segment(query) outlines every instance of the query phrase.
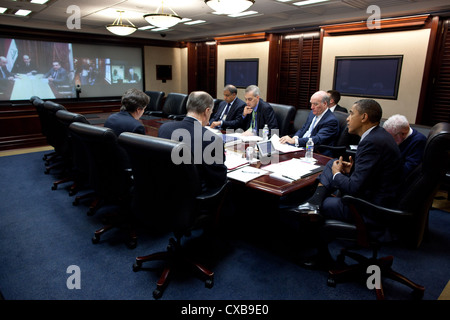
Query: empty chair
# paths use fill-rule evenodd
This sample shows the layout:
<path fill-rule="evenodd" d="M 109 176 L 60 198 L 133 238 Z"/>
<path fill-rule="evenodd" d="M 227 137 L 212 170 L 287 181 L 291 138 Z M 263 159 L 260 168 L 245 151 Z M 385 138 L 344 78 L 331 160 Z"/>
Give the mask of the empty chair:
<path fill-rule="evenodd" d="M 185 116 L 187 112 L 186 107 L 188 96 L 187 94 L 177 93 L 169 93 L 165 99 L 162 110 L 158 111 L 148 111 L 147 115 L 158 117 L 167 118 L 177 120 L 182 120 Z"/>
<path fill-rule="evenodd" d="M 68 158 L 69 152 L 67 142 L 64 135 L 60 133 L 65 130 L 58 121 L 56 117 L 56 112 L 60 110 L 66 110 L 66 108 L 60 104 L 56 103 L 52 101 L 45 101 L 42 108 L 42 112 L 43 122 L 45 126 L 47 141 L 55 150 L 57 157 L 51 165 L 47 160 L 46 164 L 47 164 L 45 172 L 47 174 L 53 169 L 59 168 L 66 169 L 68 164 L 70 166 L 70 159 Z"/>
<path fill-rule="evenodd" d="M 35 108 L 38 115 L 41 128 L 41 132 L 46 139 L 47 143 L 50 144 L 48 138 L 48 128 L 47 119 L 44 108 L 44 101 L 37 96 L 31 96 L 30 101 L 33 105 Z M 57 152 L 53 151 L 49 153 L 48 153 L 43 156 L 43 160 L 47 162 L 48 163 L 52 158 L 57 156 Z"/>
<path fill-rule="evenodd" d="M 281 104 L 271 103 L 269 103 L 272 107 L 274 111 L 275 115 L 279 128 L 279 132 L 278 136 L 281 137 L 289 134 L 290 131 L 291 121 L 293 121 L 296 111 L 295 107 L 293 106 Z"/>
<path fill-rule="evenodd" d="M 358 279 L 363 275 L 367 276 L 367 267 L 371 265 L 380 267 L 381 277 L 385 276 L 408 286 L 413 289 L 413 293 L 416 298 L 422 298 L 424 291 L 424 287 L 413 282 L 402 275 L 392 270 L 393 256 L 377 258 L 378 251 L 384 244 L 377 235 L 385 228 L 369 223 L 363 218 L 371 215 L 383 218 L 393 239 L 398 239 L 400 243 L 416 248 L 420 246 L 427 232 L 429 212 L 436 194 L 441 184 L 444 180 L 450 164 L 450 123 L 438 123 L 431 129 L 425 149 L 422 162 L 403 182 L 397 196 L 398 201 L 394 208 L 387 208 L 378 206 L 356 197 L 345 195 L 342 200 L 350 207 L 354 216 L 355 223 L 349 223 L 331 219 L 326 220 L 321 228 L 328 241 L 338 238 L 348 240 L 357 244 L 357 248 L 370 248 L 373 252 L 372 257 L 366 257 L 354 251 L 355 247 L 343 249 L 338 257 L 338 262 L 342 263 L 347 255 L 358 263 L 329 271 L 328 285 L 333 286 L 343 279 Z M 382 284 L 376 291 L 378 300 L 384 298 Z"/>
<path fill-rule="evenodd" d="M 161 91 L 145 91 L 146 94 L 150 97 L 150 101 L 146 108 L 146 110 L 143 114 L 147 114 L 151 111 L 161 111 L 162 107 L 163 100 L 165 95 L 165 92 Z"/>
<path fill-rule="evenodd" d="M 172 155 L 178 155 L 187 146 L 183 143 L 160 138 L 129 133 L 122 133 L 119 137 L 119 142 L 128 152 L 132 166 L 135 185 L 133 197 L 134 211 L 135 216 L 147 217 L 159 230 L 164 229 L 166 225 L 173 234 L 175 239 L 171 238 L 166 252 L 159 252 L 144 256 L 137 257 L 132 269 L 135 271 L 139 270 L 144 262 L 156 260 L 166 260 L 168 261 L 153 293 L 154 298 L 159 298 L 162 294 L 173 268 L 179 267 L 188 262 L 187 267 L 193 267 L 206 278 L 206 287 L 212 287 L 214 273 L 203 266 L 193 261 L 185 255 L 182 244 L 182 238 L 189 235 L 192 230 L 205 227 L 216 220 L 227 184 L 216 189 L 201 194 L 201 184 L 198 172 L 195 164 L 173 164 Z"/>
<path fill-rule="evenodd" d="M 131 248 L 136 247 L 136 236 L 134 232 L 134 227 L 130 210 L 130 205 L 131 189 L 133 185 L 132 178 L 132 172 L 127 166 L 128 162 L 128 158 L 123 148 L 118 145 L 116 134 L 111 129 L 78 122 L 72 122 L 69 127 L 70 133 L 84 143 L 89 162 L 89 183 L 92 188 L 101 201 L 98 205 L 114 205 L 119 214 L 111 217 L 107 224 L 102 228 L 96 231 L 92 240 L 94 243 L 98 243 L 102 234 L 113 227 L 120 226 L 126 227 L 129 234 L 126 244 Z"/>
<path fill-rule="evenodd" d="M 89 175 L 89 166 L 86 152 L 82 142 L 73 137 L 70 133 L 69 127 L 72 122 L 79 122 L 89 124 L 89 122 L 84 115 L 70 112 L 66 110 L 58 110 L 56 113 L 56 117 L 63 126 L 65 130 L 65 135 L 67 139 L 68 146 L 72 162 L 72 170 L 70 175 L 58 181 L 54 182 L 52 189 L 56 189 L 58 184 L 69 181 L 74 181 L 69 191 L 69 195 L 74 195 L 82 187 L 87 184 Z"/>

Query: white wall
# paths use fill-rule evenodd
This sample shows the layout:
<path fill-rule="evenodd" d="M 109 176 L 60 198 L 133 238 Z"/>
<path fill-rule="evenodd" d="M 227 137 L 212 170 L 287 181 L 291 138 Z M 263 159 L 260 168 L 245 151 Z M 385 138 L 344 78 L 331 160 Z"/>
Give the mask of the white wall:
<path fill-rule="evenodd" d="M 258 86 L 261 92 L 261 98 L 265 100 L 267 92 L 268 66 L 269 48 L 269 44 L 268 40 L 263 42 L 258 42 L 238 44 L 234 44 L 218 45 L 217 64 L 217 97 L 215 98 L 223 99 L 223 93 L 224 83 L 225 59 L 240 59 L 257 58 L 259 59 L 258 82 Z M 238 97 L 244 100 L 244 93 L 245 89 L 238 89 Z"/>
<path fill-rule="evenodd" d="M 430 29 L 418 30 L 341 36 L 329 36 L 323 38 L 323 47 L 321 67 L 320 86 L 320 90 L 327 90 L 332 89 L 334 70 L 335 56 L 383 55 L 403 55 L 403 61 L 398 96 L 397 100 L 381 99 L 376 99 L 382 107 L 383 111 L 383 118 L 387 118 L 392 115 L 397 113 L 405 115 L 410 123 L 415 123 L 427 51 L 430 34 Z M 339 104 L 349 109 L 352 105 L 360 97 L 343 96 Z M 366 76 L 370 77 L 370 73 Z"/>
<path fill-rule="evenodd" d="M 188 88 L 187 81 L 188 77 L 187 66 L 187 48 L 176 48 L 158 47 L 146 46 L 144 49 L 145 77 L 145 90 L 163 91 L 167 94 L 171 92 L 182 93 L 188 93 Z M 167 80 L 165 84 L 160 80 L 156 80 L 156 65 L 172 65 L 172 80 Z"/>

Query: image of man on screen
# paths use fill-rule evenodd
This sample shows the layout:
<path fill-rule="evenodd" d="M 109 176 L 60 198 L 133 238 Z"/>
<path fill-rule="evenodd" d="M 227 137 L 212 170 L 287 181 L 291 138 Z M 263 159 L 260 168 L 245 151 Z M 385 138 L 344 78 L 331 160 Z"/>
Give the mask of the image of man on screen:
<path fill-rule="evenodd" d="M 29 55 L 23 55 L 22 60 L 17 60 L 13 69 L 13 73 L 18 74 L 24 74 L 29 75 L 38 73 L 37 69 L 34 63 L 30 57 Z"/>
<path fill-rule="evenodd" d="M 51 82 L 57 85 L 63 84 L 67 82 L 68 80 L 68 76 L 67 71 L 63 68 L 61 66 L 59 62 L 58 61 L 54 61 L 53 63 L 53 67 L 44 75 L 44 78 L 48 78 L 49 82 Z"/>

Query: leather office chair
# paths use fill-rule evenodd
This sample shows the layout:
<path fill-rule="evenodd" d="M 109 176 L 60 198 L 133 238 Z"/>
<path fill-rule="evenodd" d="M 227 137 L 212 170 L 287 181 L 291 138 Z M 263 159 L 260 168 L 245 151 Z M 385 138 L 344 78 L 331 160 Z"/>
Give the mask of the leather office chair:
<path fill-rule="evenodd" d="M 291 135 L 294 135 L 297 131 L 301 129 L 304 124 L 305 124 L 309 114 L 311 110 L 309 109 L 297 109 L 297 110 L 295 114 L 292 128 Z"/>
<path fill-rule="evenodd" d="M 46 160 L 46 168 L 45 173 L 49 174 L 51 169 L 57 169 L 57 168 L 65 170 L 70 163 L 68 148 L 67 142 L 65 138 L 61 133 L 63 129 L 61 125 L 58 121 L 56 117 L 56 112 L 60 110 L 66 110 L 66 108 L 60 104 L 56 103 L 52 101 L 45 101 L 43 105 L 42 111 L 43 121 L 44 122 L 47 141 L 54 149 L 56 153 L 56 157 L 53 158 L 54 162 L 50 164 L 50 160 Z"/>
<path fill-rule="evenodd" d="M 105 204 L 116 205 L 119 212 L 117 216 L 113 216 L 109 222 L 102 228 L 96 231 L 92 239 L 93 243 L 98 243 L 102 234 L 114 227 L 127 227 L 129 234 L 126 245 L 130 248 L 136 247 L 136 236 L 134 232 L 134 226 L 130 212 L 131 190 L 133 185 L 132 176 L 132 172 L 128 166 L 129 162 L 126 152 L 117 142 L 117 137 L 111 129 L 78 122 L 72 122 L 69 127 L 71 134 L 83 142 L 89 161 L 89 183 L 101 201 L 96 209 Z"/>
<path fill-rule="evenodd" d="M 44 105 L 44 101 L 37 96 L 31 96 L 30 101 L 33 105 L 35 108 L 38 115 L 39 120 L 41 128 L 41 132 L 46 139 L 47 143 L 49 143 L 48 136 L 48 126 L 46 122 L 47 121 L 46 117 L 44 113 L 45 111 L 43 105 Z M 51 152 L 43 155 L 43 160 L 46 161 L 47 166 L 49 162 L 55 157 L 57 157 L 57 153 L 54 151 Z"/>
<path fill-rule="evenodd" d="M 72 161 L 72 167 L 71 174 L 61 180 L 54 182 L 52 189 L 55 190 L 59 184 L 70 181 L 74 181 L 69 190 L 69 195 L 73 195 L 77 193 L 77 191 L 87 183 L 89 175 L 89 166 L 85 149 L 82 142 L 73 137 L 70 133 L 69 127 L 72 122 L 79 122 L 89 124 L 89 122 L 84 115 L 70 112 L 66 110 L 58 110 L 56 113 L 56 117 L 62 125 L 64 129 L 64 134 L 66 137 Z"/>
<path fill-rule="evenodd" d="M 381 217 L 385 220 L 391 231 L 404 243 L 414 248 L 418 248 L 426 235 L 427 231 L 429 213 L 434 197 L 443 181 L 450 166 L 450 123 L 438 123 L 431 129 L 424 152 L 422 164 L 413 171 L 402 184 L 397 197 L 398 201 L 396 208 L 387 208 L 374 205 L 364 200 L 346 195 L 342 199 L 350 208 L 355 220 L 355 224 L 329 219 L 325 221 L 320 233 L 332 239 L 345 239 L 356 243 L 356 248 L 371 248 L 373 253 L 372 257 L 368 258 L 354 252 L 350 249 L 343 249 L 338 257 L 338 262 L 343 262 L 346 256 L 350 257 L 358 262 L 358 264 L 339 269 L 329 271 L 328 285 L 333 286 L 342 279 L 352 279 L 356 276 L 367 275 L 367 266 L 372 265 L 379 265 L 382 275 L 404 284 L 413 289 L 413 293 L 416 298 L 421 298 L 424 292 L 424 288 L 391 269 L 394 257 L 377 258 L 378 249 L 384 244 L 373 236 L 378 228 L 372 225 L 364 223 L 363 214 Z M 378 300 L 384 298 L 384 294 L 382 287 L 376 290 Z"/>
<path fill-rule="evenodd" d="M 165 99 L 162 110 L 158 111 L 149 111 L 146 115 L 171 119 L 176 120 L 182 120 L 185 116 L 187 112 L 186 107 L 188 96 L 187 94 L 177 93 L 169 93 Z"/>
<path fill-rule="evenodd" d="M 294 117 L 296 113 L 296 110 L 294 106 L 287 105 L 274 103 L 269 103 L 272 107 L 273 108 L 278 125 L 279 129 L 279 133 L 278 136 L 281 137 L 285 135 L 288 135 L 290 131 L 291 121 L 293 121 Z"/>
<path fill-rule="evenodd" d="M 137 257 L 133 267 L 133 271 L 138 271 L 144 262 L 158 260 L 164 260 L 168 261 L 153 293 L 155 299 L 160 298 L 168 282 L 168 278 L 173 268 L 178 267 L 182 264 L 188 263 L 189 267 L 194 266 L 206 279 L 205 285 L 209 288 L 213 286 L 214 273 L 203 266 L 187 257 L 182 245 L 182 238 L 189 235 L 192 230 L 205 227 L 218 218 L 218 214 L 226 190 L 227 183 L 217 189 L 202 193 L 200 180 L 195 164 L 174 164 L 171 158 L 172 154 L 178 154 L 187 146 L 183 143 L 161 138 L 128 133 L 122 133 L 119 137 L 119 142 L 128 152 L 132 166 L 135 185 L 133 201 L 135 216 L 150 217 L 151 223 L 161 229 L 168 227 L 173 233 L 175 239 L 171 238 L 166 252 L 159 252 L 144 256 Z"/>
<path fill-rule="evenodd" d="M 146 110 L 143 114 L 147 114 L 151 111 L 161 111 L 162 107 L 163 100 L 165 95 L 165 92 L 159 91 L 145 91 L 146 94 L 150 97 L 150 101 L 146 108 Z"/>
<path fill-rule="evenodd" d="M 211 118 L 213 114 L 214 115 L 218 110 L 219 106 L 222 101 L 225 101 L 222 99 L 216 99 L 218 98 L 214 99 L 214 105 L 213 112 L 211 116 Z"/>

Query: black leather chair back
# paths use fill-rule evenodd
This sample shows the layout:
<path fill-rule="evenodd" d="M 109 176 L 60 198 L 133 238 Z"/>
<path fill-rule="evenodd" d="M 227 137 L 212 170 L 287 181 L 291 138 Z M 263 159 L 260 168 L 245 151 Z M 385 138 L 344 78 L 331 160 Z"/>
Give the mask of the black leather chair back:
<path fill-rule="evenodd" d="M 66 108 L 60 104 L 56 103 L 52 101 L 45 101 L 43 105 L 43 112 L 44 122 L 46 127 L 47 139 L 48 143 L 53 146 L 55 150 L 58 154 L 63 155 L 67 153 L 68 149 L 66 138 L 64 135 L 65 129 L 57 119 L 56 116 L 57 111 L 62 110 L 66 110 Z"/>
<path fill-rule="evenodd" d="M 119 143 L 127 151 L 132 165 L 134 181 L 134 192 L 133 209 L 136 215 L 151 220 L 163 221 L 169 224 L 172 231 L 182 233 L 191 227 L 196 217 L 195 212 L 195 197 L 201 192 L 201 185 L 196 167 L 190 164 L 175 164 L 173 158 L 183 154 L 187 145 L 183 143 L 161 138 L 130 133 L 122 133 L 119 137 Z M 154 217 L 148 217 L 149 212 L 154 212 Z"/>
<path fill-rule="evenodd" d="M 163 99 L 165 95 L 165 92 L 159 91 L 145 91 L 146 94 L 150 97 L 150 101 L 146 108 L 146 111 L 159 111 L 162 109 L 162 105 Z"/>
<path fill-rule="evenodd" d="M 77 136 L 73 136 L 70 131 L 69 127 L 71 123 L 78 122 L 82 123 L 89 124 L 89 122 L 84 115 L 79 114 L 70 112 L 66 110 L 58 110 L 56 113 L 56 117 L 65 129 L 65 134 L 68 140 L 69 145 L 74 168 L 79 175 L 79 180 L 82 179 L 83 181 L 88 179 L 89 173 L 89 167 L 88 156 L 85 147 L 83 143 Z"/>
<path fill-rule="evenodd" d="M 177 93 L 169 93 L 166 98 L 163 106 L 162 111 L 167 115 L 184 115 L 187 113 L 186 109 L 186 105 L 188 97 L 188 95 L 187 94 Z"/>
<path fill-rule="evenodd" d="M 291 133 L 294 134 L 300 129 L 301 129 L 304 124 L 305 124 L 309 114 L 311 110 L 309 109 L 297 109 L 296 113 L 295 113 L 293 125 L 293 129 Z"/>
<path fill-rule="evenodd" d="M 111 199 L 115 200 L 119 197 L 124 197 L 129 195 L 131 184 L 130 171 L 128 170 L 128 159 L 125 150 L 118 145 L 117 138 L 113 131 L 109 128 L 94 126 L 89 124 L 78 122 L 72 122 L 69 127 L 71 134 L 84 143 L 89 161 L 89 170 L 90 184 L 97 194 L 104 199 Z"/>
<path fill-rule="evenodd" d="M 427 225 L 429 209 L 431 208 L 434 198 L 450 167 L 450 123 L 439 123 L 431 128 L 425 149 L 422 162 L 407 178 L 402 184 L 400 189 L 398 209 L 416 214 L 413 223 L 411 236 L 415 246 L 419 246 L 422 241 Z"/>
<path fill-rule="evenodd" d="M 212 115 L 213 115 L 218 111 L 220 103 L 225 100 L 221 99 L 214 99 L 214 106 Z"/>
<path fill-rule="evenodd" d="M 296 111 L 296 110 L 294 106 L 274 103 L 269 103 L 272 107 L 273 108 L 278 125 L 279 129 L 279 137 L 289 134 L 290 130 L 291 122 L 294 118 Z"/>

